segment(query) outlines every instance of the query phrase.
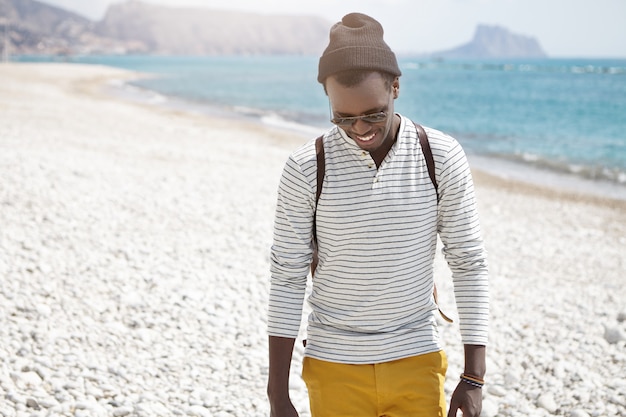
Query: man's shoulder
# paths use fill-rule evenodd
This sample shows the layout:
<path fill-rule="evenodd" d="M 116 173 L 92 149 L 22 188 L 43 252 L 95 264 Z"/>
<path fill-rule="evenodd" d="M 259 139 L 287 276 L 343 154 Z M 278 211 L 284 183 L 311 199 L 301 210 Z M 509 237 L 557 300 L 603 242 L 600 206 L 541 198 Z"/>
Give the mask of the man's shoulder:
<path fill-rule="evenodd" d="M 458 143 L 456 139 L 450 135 L 440 130 L 426 126 L 422 126 L 427 134 L 431 148 L 436 149 L 447 150 L 454 146 Z"/>
<path fill-rule="evenodd" d="M 319 137 L 323 138 L 325 143 L 328 143 L 329 139 L 331 142 L 337 135 L 336 129 L 332 129 L 327 131 L 319 134 L 320 136 L 309 139 L 299 147 L 294 150 L 291 154 L 291 159 L 292 159 L 299 164 L 306 163 L 311 160 L 316 160 L 316 142 Z"/>
<path fill-rule="evenodd" d="M 446 153 L 455 147 L 459 146 L 458 141 L 453 136 L 438 129 L 417 122 L 405 117 L 406 129 L 408 129 L 415 138 L 415 145 L 418 145 L 415 123 L 420 124 L 426 133 L 428 138 L 429 144 L 434 154 L 438 154 L 441 155 Z"/>
<path fill-rule="evenodd" d="M 291 152 L 290 159 L 297 163 L 299 165 L 305 164 L 311 160 L 315 160 L 315 142 L 317 138 L 311 138 Z"/>
<path fill-rule="evenodd" d="M 301 145 L 292 151 L 287 162 L 287 166 L 297 169 L 308 175 L 312 172 L 316 171 L 317 162 L 316 149 L 316 141 L 319 137 L 315 137 L 309 139 Z M 327 136 L 325 132 L 322 136 Z"/>

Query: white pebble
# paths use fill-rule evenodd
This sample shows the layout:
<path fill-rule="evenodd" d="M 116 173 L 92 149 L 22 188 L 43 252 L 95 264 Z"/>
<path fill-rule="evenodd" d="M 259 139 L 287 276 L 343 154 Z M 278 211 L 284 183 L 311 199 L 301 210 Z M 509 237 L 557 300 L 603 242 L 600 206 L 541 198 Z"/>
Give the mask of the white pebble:
<path fill-rule="evenodd" d="M 187 413 L 188 416 L 197 417 L 212 417 L 212 412 L 211 414 L 210 410 L 202 406 L 192 406 L 188 408 Z"/>
<path fill-rule="evenodd" d="M 500 385 L 492 384 L 488 384 L 487 389 L 488 393 L 496 396 L 501 397 L 506 396 L 507 392 L 506 388 Z"/>
<path fill-rule="evenodd" d="M 482 403 L 482 410 L 480 416 L 481 417 L 496 417 L 498 414 L 499 408 L 498 404 L 491 399 L 484 399 Z"/>
<path fill-rule="evenodd" d="M 626 332 L 618 326 L 607 326 L 605 328 L 604 337 L 607 342 L 611 344 L 614 344 L 624 340 L 626 340 Z"/>
<path fill-rule="evenodd" d="M 133 412 L 133 408 L 128 406 L 117 407 L 113 412 L 113 416 L 116 417 L 124 417 L 131 414 Z"/>
<path fill-rule="evenodd" d="M 41 377 L 35 372 L 30 371 L 28 372 L 13 373 L 12 376 L 16 386 L 23 389 L 32 389 L 40 386 L 42 382 Z"/>
<path fill-rule="evenodd" d="M 537 406 L 546 410 L 550 412 L 550 413 L 554 413 L 557 410 L 558 406 L 552 394 L 548 393 L 543 393 L 545 394 L 540 395 L 537 401 Z"/>

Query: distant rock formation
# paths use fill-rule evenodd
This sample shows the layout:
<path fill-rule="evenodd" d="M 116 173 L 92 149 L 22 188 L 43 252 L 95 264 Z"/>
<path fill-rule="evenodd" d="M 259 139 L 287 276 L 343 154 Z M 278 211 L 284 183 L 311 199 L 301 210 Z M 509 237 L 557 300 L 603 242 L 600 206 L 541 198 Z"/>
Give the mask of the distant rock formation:
<path fill-rule="evenodd" d="M 330 23 L 321 18 L 309 16 L 281 16 L 194 8 L 169 8 L 133 0 L 110 6 L 103 20 L 96 25 L 96 32 L 101 36 L 127 41 L 132 40 L 142 42 L 150 53 L 172 55 L 232 55 L 281 54 L 320 54 L 327 41 Z"/>
<path fill-rule="evenodd" d="M 438 58 L 469 59 L 508 58 L 542 58 L 548 56 L 535 38 L 512 33 L 505 28 L 497 26 L 479 25 L 476 30 L 473 39 L 468 43 L 449 50 L 437 52 L 429 55 Z"/>
<path fill-rule="evenodd" d="M 195 8 L 173 8 L 149 4 L 136 0 L 111 5 L 102 21 L 95 22 L 68 11 L 33 0 L 0 0 L 0 51 L 9 47 L 12 54 L 127 54 L 136 53 L 170 55 L 201 55 L 318 54 L 322 52 L 328 38 L 328 29 L 331 23 L 319 17 L 307 16 L 283 16 L 223 11 Z"/>
<path fill-rule="evenodd" d="M 95 23 L 84 17 L 57 7 L 51 6 L 35 0 L 0 0 L 0 50 L 5 54 L 9 52 L 13 54 L 46 54 L 63 55 L 89 53 L 121 53 L 143 51 L 142 46 L 136 42 L 129 42 L 101 37 L 94 32 Z"/>

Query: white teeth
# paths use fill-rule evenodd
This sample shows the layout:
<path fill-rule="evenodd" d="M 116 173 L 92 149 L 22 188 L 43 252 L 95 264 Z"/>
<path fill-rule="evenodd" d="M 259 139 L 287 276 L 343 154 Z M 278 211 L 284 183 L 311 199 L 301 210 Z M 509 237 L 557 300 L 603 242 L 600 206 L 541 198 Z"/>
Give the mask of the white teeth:
<path fill-rule="evenodd" d="M 370 134 L 372 135 L 366 136 L 356 136 L 358 140 L 366 142 L 366 141 L 370 141 L 375 135 L 375 133 Z"/>

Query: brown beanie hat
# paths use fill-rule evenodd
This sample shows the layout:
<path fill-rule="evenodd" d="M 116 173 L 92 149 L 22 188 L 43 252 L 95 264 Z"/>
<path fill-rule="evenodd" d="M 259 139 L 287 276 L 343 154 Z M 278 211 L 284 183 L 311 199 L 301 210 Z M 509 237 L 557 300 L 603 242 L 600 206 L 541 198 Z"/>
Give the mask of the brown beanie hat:
<path fill-rule="evenodd" d="M 401 75 L 395 55 L 383 38 L 383 29 L 379 22 L 365 14 L 357 13 L 352 13 L 343 17 L 342 21 L 333 25 L 330 30 L 330 42 L 321 57 L 319 63 L 318 82 L 323 83 L 328 76 L 345 70 L 360 69 L 376 70 L 390 73 L 397 76 Z"/>

